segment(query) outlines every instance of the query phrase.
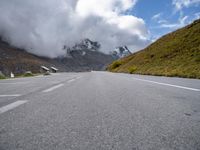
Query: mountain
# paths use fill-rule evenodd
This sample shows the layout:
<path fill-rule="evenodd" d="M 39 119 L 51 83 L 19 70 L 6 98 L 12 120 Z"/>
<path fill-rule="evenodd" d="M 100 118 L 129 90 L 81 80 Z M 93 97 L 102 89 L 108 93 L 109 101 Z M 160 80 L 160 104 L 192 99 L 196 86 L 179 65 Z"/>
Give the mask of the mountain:
<path fill-rule="evenodd" d="M 191 24 L 185 27 L 164 36 L 159 39 L 146 48 L 127 57 L 118 60 L 109 65 L 107 69 L 110 71 L 115 72 L 133 73 L 140 74 L 155 75 L 170 76 L 174 76 L 194 78 L 200 78 L 200 19 L 195 21 Z"/>
<path fill-rule="evenodd" d="M 61 71 L 72 71 L 76 72 L 80 71 L 101 70 L 105 70 L 106 66 L 111 63 L 114 59 L 113 56 L 105 54 L 97 50 L 101 47 L 100 46 L 97 42 L 93 42 L 88 39 L 83 41 L 79 44 L 76 45 L 72 48 L 67 50 L 66 52 L 66 56 L 53 59 L 42 57 L 37 56 L 29 53 L 24 50 L 16 48 L 16 47 L 10 45 L 9 43 L 5 42 L 0 38 L 0 71 L 4 73 L 4 74 L 8 76 L 11 72 L 18 75 L 22 74 L 27 71 L 31 71 L 34 73 L 39 73 L 40 71 L 40 67 L 43 65 L 47 67 L 51 67 L 52 66 L 57 68 Z"/>
<path fill-rule="evenodd" d="M 112 53 L 111 51 L 111 55 L 112 55 L 118 59 L 118 58 L 122 58 L 128 56 L 132 54 L 131 51 L 126 47 L 128 46 L 125 46 L 121 47 L 117 47 Z"/>
<path fill-rule="evenodd" d="M 97 42 L 92 41 L 88 39 L 85 39 L 83 40 L 79 43 L 76 44 L 72 47 L 63 46 L 65 47 L 62 49 L 66 51 L 66 57 L 71 58 L 73 58 L 73 54 L 75 53 L 81 55 L 81 56 L 85 56 L 86 54 L 87 53 L 91 51 L 94 51 L 99 52 L 98 50 L 100 49 L 101 45 Z"/>
<path fill-rule="evenodd" d="M 72 50 L 83 50 L 87 49 L 88 50 L 98 51 L 100 49 L 101 45 L 97 42 L 96 41 L 92 41 L 89 39 L 85 39 L 83 40 L 79 43 L 75 44 L 76 45 L 72 47 Z"/>
<path fill-rule="evenodd" d="M 116 59 L 111 55 L 105 54 L 100 51 L 99 50 L 101 46 L 98 42 L 94 41 L 92 41 L 89 39 L 85 39 L 78 43 L 74 45 L 74 46 L 70 48 L 66 46 L 64 46 L 64 50 L 66 50 L 66 54 L 65 57 L 59 58 L 54 59 L 54 61 L 61 63 L 59 64 L 64 64 L 67 69 L 67 71 L 81 71 L 100 70 L 105 70 L 107 65 Z"/>
<path fill-rule="evenodd" d="M 0 39 L 0 71 L 7 75 L 9 75 L 11 71 L 17 74 L 19 74 L 28 70 L 30 70 L 35 73 L 39 71 L 41 65 L 50 65 L 46 61 L 39 57 L 28 53 L 24 50 L 18 49 L 1 40 L 1 37 Z"/>

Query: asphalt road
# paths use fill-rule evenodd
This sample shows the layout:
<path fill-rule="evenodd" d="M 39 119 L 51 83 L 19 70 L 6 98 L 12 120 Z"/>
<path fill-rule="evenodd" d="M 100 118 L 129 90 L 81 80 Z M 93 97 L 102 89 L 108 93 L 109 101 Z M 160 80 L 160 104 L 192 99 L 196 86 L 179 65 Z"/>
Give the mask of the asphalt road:
<path fill-rule="evenodd" d="M 116 74 L 104 72 L 91 72 L 89 73 L 68 73 L 56 74 L 49 76 L 44 76 L 6 80 L 0 80 L 0 150 L 112 150 L 200 150 L 200 80 L 160 77 L 120 74 Z"/>

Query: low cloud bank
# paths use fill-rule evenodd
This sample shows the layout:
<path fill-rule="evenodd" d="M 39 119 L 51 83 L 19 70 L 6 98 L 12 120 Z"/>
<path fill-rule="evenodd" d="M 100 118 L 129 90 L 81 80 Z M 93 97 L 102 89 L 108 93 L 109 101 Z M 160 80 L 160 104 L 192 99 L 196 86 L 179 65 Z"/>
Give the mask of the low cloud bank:
<path fill-rule="evenodd" d="M 101 49 L 105 54 L 119 46 L 126 45 L 133 51 L 139 50 L 144 47 L 149 43 L 148 36 L 148 31 L 145 26 L 145 22 L 142 19 L 128 14 L 128 10 L 134 7 L 136 0 L 78 0 L 22 0 L 18 1 L 14 0 L 0 0 L 0 36 L 5 40 L 17 47 L 25 49 L 29 52 L 41 56 L 51 57 L 51 58 L 60 56 L 66 54 L 62 47 L 66 44 L 69 48 L 83 39 L 88 38 L 94 41 L 101 43 Z"/>

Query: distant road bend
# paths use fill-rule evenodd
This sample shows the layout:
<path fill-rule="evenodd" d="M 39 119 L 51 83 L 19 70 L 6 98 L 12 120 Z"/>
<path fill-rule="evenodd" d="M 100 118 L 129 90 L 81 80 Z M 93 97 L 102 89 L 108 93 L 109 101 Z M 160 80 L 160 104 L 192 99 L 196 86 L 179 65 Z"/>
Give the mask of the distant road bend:
<path fill-rule="evenodd" d="M 90 72 L 86 73 L 64 73 L 54 74 L 50 76 L 42 76 L 36 77 L 5 80 L 0 80 L 0 150 L 96 150 L 194 150 L 200 150 L 200 80 L 176 78 L 145 76 L 139 75 L 117 74 L 105 72 Z"/>

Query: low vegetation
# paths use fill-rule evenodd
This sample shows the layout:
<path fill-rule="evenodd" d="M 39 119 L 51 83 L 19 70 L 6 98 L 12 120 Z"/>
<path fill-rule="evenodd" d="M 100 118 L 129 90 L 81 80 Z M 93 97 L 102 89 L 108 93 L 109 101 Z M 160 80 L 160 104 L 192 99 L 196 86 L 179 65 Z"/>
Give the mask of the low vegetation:
<path fill-rule="evenodd" d="M 45 72 L 44 75 L 45 76 L 51 75 L 51 73 L 49 72 Z"/>
<path fill-rule="evenodd" d="M 27 77 L 33 77 L 35 75 L 30 71 L 27 72 L 22 76 Z"/>
<path fill-rule="evenodd" d="M 113 62 L 113 64 L 111 65 L 111 69 L 113 69 L 113 70 L 121 66 L 123 64 L 119 61 L 117 61 Z"/>
<path fill-rule="evenodd" d="M 131 66 L 128 70 L 130 74 L 132 74 L 136 72 L 137 71 L 137 67 L 135 66 Z"/>
<path fill-rule="evenodd" d="M 191 24 L 183 28 L 164 36 L 143 50 L 122 59 L 114 62 L 108 66 L 108 70 L 113 72 L 117 72 L 132 73 L 149 75 L 168 76 L 173 76 L 191 78 L 200 78 L 200 20 L 196 20 Z"/>
<path fill-rule="evenodd" d="M 2 79 L 6 79 L 6 77 L 0 74 L 0 81 Z"/>
<path fill-rule="evenodd" d="M 0 79 L 6 79 L 6 77 L 0 70 Z"/>

